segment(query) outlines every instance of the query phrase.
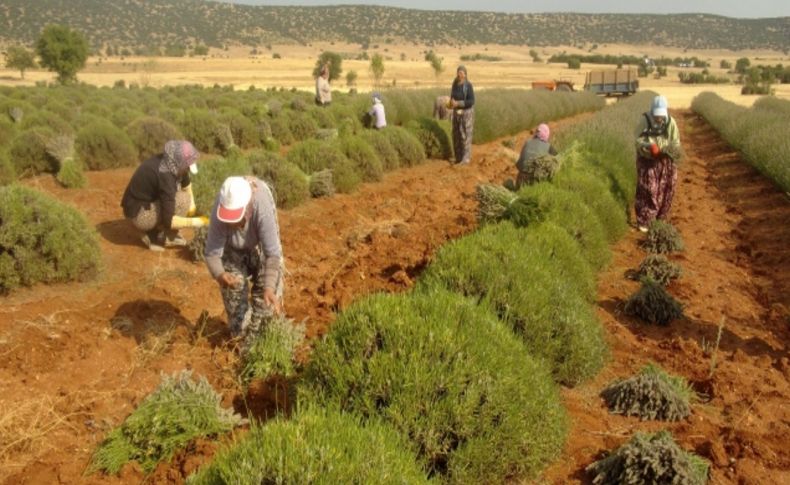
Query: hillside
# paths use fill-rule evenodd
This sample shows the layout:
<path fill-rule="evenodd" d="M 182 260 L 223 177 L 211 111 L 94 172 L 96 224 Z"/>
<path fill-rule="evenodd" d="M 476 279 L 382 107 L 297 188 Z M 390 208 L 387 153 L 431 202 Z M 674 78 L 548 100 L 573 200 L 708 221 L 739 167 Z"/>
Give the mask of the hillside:
<path fill-rule="evenodd" d="M 787 51 L 790 47 L 790 17 L 763 19 L 737 19 L 704 14 L 661 15 L 613 14 L 516 14 L 450 11 L 425 11 L 373 6 L 294 7 L 251 6 L 200 0 L 28 0 L 0 0 L 0 43 L 32 44 L 45 24 L 62 23 L 83 31 L 95 49 L 111 46 L 141 53 L 155 53 L 169 46 L 181 48 L 201 44 L 217 48 L 232 44 L 259 46 L 271 43 L 308 43 L 319 40 L 346 41 L 363 45 L 405 40 L 428 44 L 477 44 L 490 43 L 533 46 L 609 44 L 647 44 L 694 49 L 773 49 Z"/>

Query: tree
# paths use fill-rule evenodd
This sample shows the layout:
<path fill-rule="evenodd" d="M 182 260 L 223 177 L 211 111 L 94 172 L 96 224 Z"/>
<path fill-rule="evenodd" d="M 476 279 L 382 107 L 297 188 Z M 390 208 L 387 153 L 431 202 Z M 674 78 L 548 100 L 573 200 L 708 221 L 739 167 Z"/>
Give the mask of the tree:
<path fill-rule="evenodd" d="M 40 59 L 41 65 L 49 70 L 57 73 L 59 82 L 63 84 L 76 80 L 76 73 L 85 66 L 89 51 L 88 43 L 83 34 L 77 31 L 72 30 L 65 26 L 51 24 L 45 27 L 36 45 L 36 51 Z"/>
<path fill-rule="evenodd" d="M 352 88 L 355 84 L 358 76 L 356 71 L 352 70 L 351 70 L 347 72 L 346 77 L 346 83 L 349 88 Z"/>
<path fill-rule="evenodd" d="M 438 81 L 438 78 L 444 70 L 444 66 L 443 65 L 442 60 L 432 49 L 426 53 L 425 60 L 429 62 L 432 68 Z"/>
<path fill-rule="evenodd" d="M 22 79 L 24 79 L 25 70 L 36 67 L 35 56 L 32 52 L 20 46 L 10 46 L 5 53 L 6 61 L 6 68 L 19 70 Z"/>
<path fill-rule="evenodd" d="M 374 79 L 374 83 L 377 87 L 379 85 L 385 71 L 384 64 L 383 56 L 379 53 L 375 53 L 371 58 L 370 65 L 370 70 L 372 75 Z"/>
<path fill-rule="evenodd" d="M 744 57 L 737 59 L 735 66 L 735 71 L 740 74 L 744 74 L 749 66 L 750 66 L 750 62 L 748 58 Z"/>
<path fill-rule="evenodd" d="M 720 68 L 723 69 L 731 69 L 732 67 L 731 63 L 726 60 L 721 60 L 720 64 Z"/>
<path fill-rule="evenodd" d="M 339 78 L 342 73 L 342 58 L 340 54 L 329 51 L 323 51 L 319 57 L 314 68 L 313 73 L 314 78 L 319 76 L 322 66 L 328 65 L 329 69 L 329 82 Z"/>

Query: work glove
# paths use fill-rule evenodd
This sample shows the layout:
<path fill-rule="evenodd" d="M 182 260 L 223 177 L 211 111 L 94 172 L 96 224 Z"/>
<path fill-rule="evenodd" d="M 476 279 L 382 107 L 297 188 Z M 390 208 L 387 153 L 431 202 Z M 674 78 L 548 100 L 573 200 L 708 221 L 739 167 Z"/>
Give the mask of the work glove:
<path fill-rule="evenodd" d="M 187 217 L 173 216 L 171 223 L 171 227 L 175 229 L 186 228 L 190 227 L 194 228 L 198 228 L 207 226 L 209 222 L 209 218 L 205 216 L 193 217 Z"/>
<path fill-rule="evenodd" d="M 661 151 L 657 144 L 655 143 L 651 143 L 650 146 L 650 154 L 651 154 L 653 158 L 657 158 L 661 155 Z"/>

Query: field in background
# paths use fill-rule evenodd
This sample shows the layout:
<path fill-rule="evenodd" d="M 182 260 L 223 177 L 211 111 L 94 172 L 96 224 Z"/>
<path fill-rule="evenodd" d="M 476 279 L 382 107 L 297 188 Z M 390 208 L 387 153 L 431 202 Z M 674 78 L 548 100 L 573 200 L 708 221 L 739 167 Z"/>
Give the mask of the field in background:
<path fill-rule="evenodd" d="M 251 55 L 249 48 L 236 47 L 226 51 L 212 50 L 207 58 L 145 58 L 135 57 L 91 58 L 85 69 L 78 74 L 79 81 L 101 86 L 111 86 L 121 79 L 126 85 L 135 84 L 154 87 L 178 84 L 225 85 L 232 84 L 236 89 L 280 87 L 314 90 L 314 81 L 311 74 L 317 55 L 325 49 L 353 57 L 363 53 L 357 44 L 313 44 L 307 46 L 275 45 L 269 50 L 264 48 L 256 55 Z M 463 47 L 440 46 L 432 48 L 444 59 L 445 70 L 438 78 L 423 55 L 429 47 L 421 45 L 388 45 L 377 48 L 374 44 L 369 52 L 378 52 L 384 56 L 385 72 L 380 87 L 449 87 L 456 66 L 461 63 L 460 56 L 478 54 L 501 57 L 497 62 L 477 61 L 465 62 L 470 78 L 478 89 L 498 87 L 529 87 L 532 81 L 561 78 L 573 80 L 580 89 L 587 71 L 607 66 L 583 64 L 580 70 L 569 69 L 563 64 L 545 64 L 550 55 L 564 52 L 586 54 L 592 51 L 565 46 L 535 48 L 545 62 L 533 63 L 527 46 L 476 45 Z M 772 65 L 790 63 L 790 57 L 774 52 L 712 50 L 695 52 L 647 46 L 605 45 L 591 52 L 602 54 L 647 55 L 653 57 L 697 57 L 711 63 L 710 73 L 725 76 L 726 71 L 718 67 L 721 60 L 728 60 L 732 65 L 739 57 L 749 57 L 754 64 Z M 662 79 L 644 78 L 640 81 L 642 89 L 658 91 L 667 96 L 672 107 L 688 108 L 694 96 L 703 91 L 714 91 L 723 98 L 749 107 L 759 96 L 741 96 L 740 85 L 683 85 L 678 80 L 679 68 L 669 68 L 667 77 Z M 368 91 L 374 88 L 368 60 L 345 59 L 343 63 L 343 76 L 333 82 L 333 89 L 346 91 L 345 73 L 353 69 L 358 75 L 356 86 L 361 91 Z M 16 71 L 0 69 L 0 85 L 31 85 L 39 81 L 54 81 L 52 73 L 40 70 L 27 71 L 23 81 Z M 790 85 L 774 86 L 778 98 L 790 99 Z M 684 67 L 683 71 L 701 71 Z M 282 58 L 273 59 L 275 53 Z"/>

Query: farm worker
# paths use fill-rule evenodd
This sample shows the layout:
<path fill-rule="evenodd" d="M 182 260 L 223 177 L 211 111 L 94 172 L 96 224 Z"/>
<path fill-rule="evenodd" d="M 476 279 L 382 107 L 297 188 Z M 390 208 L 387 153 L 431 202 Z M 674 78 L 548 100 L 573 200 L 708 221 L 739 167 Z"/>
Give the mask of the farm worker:
<path fill-rule="evenodd" d="M 652 101 L 650 110 L 640 119 L 639 135 L 636 141 L 637 161 L 637 184 L 635 206 L 638 229 L 642 232 L 647 232 L 649 224 L 655 219 L 666 219 L 670 211 L 677 181 L 677 171 L 675 163 L 681 156 L 679 133 L 675 120 L 669 116 L 667 99 L 663 96 L 656 96 Z"/>
<path fill-rule="evenodd" d="M 453 111 L 452 120 L 452 133 L 455 162 L 461 164 L 468 164 L 471 159 L 471 153 L 474 119 L 474 104 L 475 100 L 473 87 L 467 78 L 467 69 L 461 64 L 457 69 L 457 75 L 452 84 L 450 98 L 448 105 Z"/>
<path fill-rule="evenodd" d="M 374 123 L 375 128 L 380 130 L 387 126 L 385 114 L 385 110 L 384 106 L 382 102 L 380 93 L 374 92 L 372 95 L 373 105 L 368 112 L 369 116 L 373 117 Z"/>
<path fill-rule="evenodd" d="M 329 76 L 330 70 L 328 64 L 324 64 L 321 68 L 319 76 L 316 79 L 316 104 L 322 106 L 328 106 L 331 102 L 331 87 L 329 83 Z"/>
<path fill-rule="evenodd" d="M 520 155 L 516 162 L 516 166 L 519 172 L 515 184 L 517 190 L 524 184 L 529 182 L 529 176 L 527 172 L 528 162 L 548 155 L 556 156 L 557 152 L 553 146 L 549 143 L 550 132 L 549 125 L 542 123 L 538 125 L 533 137 L 526 141 L 522 148 Z"/>
<path fill-rule="evenodd" d="M 283 283 L 283 258 L 275 203 L 270 189 L 266 183 L 255 177 L 229 177 L 222 184 L 212 212 L 204 252 L 206 264 L 211 275 L 219 284 L 232 335 L 236 337 L 242 337 L 242 352 L 248 350 L 258 334 L 274 315 L 282 313 Z"/>
<path fill-rule="evenodd" d="M 137 229 L 146 232 L 141 241 L 150 249 L 156 251 L 163 251 L 164 247 L 185 246 L 187 241 L 177 232 L 180 228 L 205 226 L 208 221 L 206 217 L 193 217 L 196 211 L 190 176 L 197 173 L 197 162 L 199 154 L 195 147 L 188 141 L 172 140 L 165 143 L 163 153 L 153 156 L 139 165 L 129 182 L 123 195 L 121 203 L 125 217 L 130 220 Z"/>

